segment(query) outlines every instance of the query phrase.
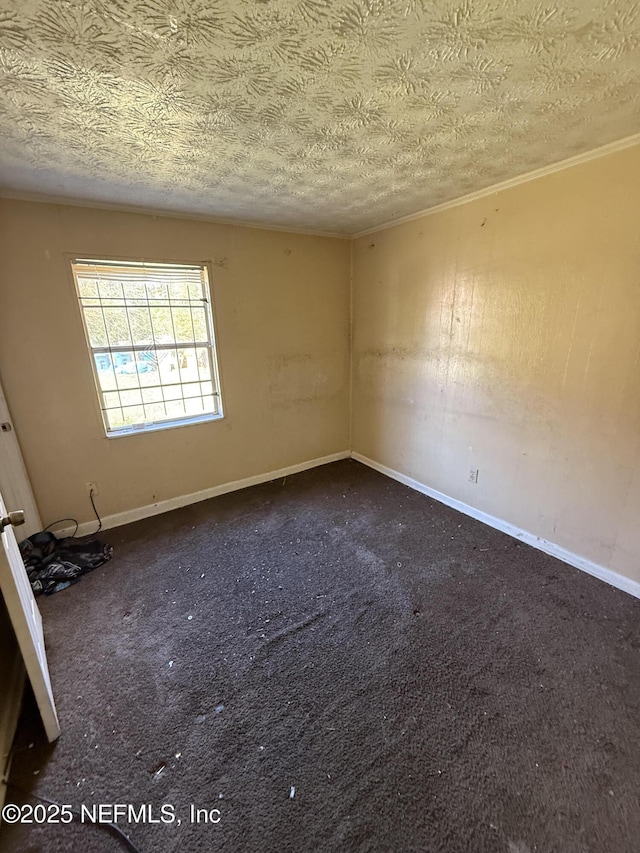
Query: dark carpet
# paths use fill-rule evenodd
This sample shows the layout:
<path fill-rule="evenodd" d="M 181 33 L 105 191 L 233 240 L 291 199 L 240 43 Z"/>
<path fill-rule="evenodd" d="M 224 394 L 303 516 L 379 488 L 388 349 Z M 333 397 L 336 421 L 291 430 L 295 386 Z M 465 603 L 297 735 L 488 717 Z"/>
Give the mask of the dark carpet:
<path fill-rule="evenodd" d="M 145 817 L 159 820 L 162 803 L 174 808 L 175 822 L 136 823 L 134 814 L 118 821 L 141 851 L 222 851 L 226 853 L 333 851 L 540 853 L 637 853 L 640 848 L 640 601 L 351 461 L 346 460 L 106 532 L 103 537 L 115 547 L 113 560 L 67 590 L 40 601 L 63 734 L 56 745 L 47 747 L 39 730 L 22 721 L 10 780 L 15 785 L 78 808 L 83 804 L 150 804 Z M 125 848 L 106 830 L 77 824 L 1 827 L 0 849 L 12 851 L 117 851 Z M 219 823 L 190 823 L 190 805 L 219 812 Z M 13 787 L 9 799 L 24 803 L 25 796 Z"/>

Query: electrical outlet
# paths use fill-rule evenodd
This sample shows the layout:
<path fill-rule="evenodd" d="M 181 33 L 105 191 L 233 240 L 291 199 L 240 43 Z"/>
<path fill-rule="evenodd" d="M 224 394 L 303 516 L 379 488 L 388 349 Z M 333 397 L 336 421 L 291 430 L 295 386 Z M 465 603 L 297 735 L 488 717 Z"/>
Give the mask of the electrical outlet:
<path fill-rule="evenodd" d="M 97 483 L 89 482 L 85 484 L 86 490 L 89 495 L 93 492 L 94 497 L 99 494 Z"/>
<path fill-rule="evenodd" d="M 474 467 L 470 467 L 468 477 L 468 481 L 472 483 L 477 483 L 478 479 L 479 469 Z"/>

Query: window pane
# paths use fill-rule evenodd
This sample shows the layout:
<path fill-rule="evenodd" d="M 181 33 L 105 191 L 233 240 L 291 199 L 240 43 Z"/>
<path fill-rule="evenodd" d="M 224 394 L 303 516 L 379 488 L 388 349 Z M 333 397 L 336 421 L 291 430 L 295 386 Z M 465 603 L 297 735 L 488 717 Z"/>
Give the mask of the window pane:
<path fill-rule="evenodd" d="M 164 403 L 155 403 L 151 404 L 144 404 L 148 422 L 160 422 L 168 417 Z"/>
<path fill-rule="evenodd" d="M 98 305 L 94 306 L 89 306 L 85 308 L 85 317 L 89 341 L 92 347 L 105 347 L 109 345 L 103 312 L 101 306 Z"/>
<path fill-rule="evenodd" d="M 199 338 L 194 333 L 194 326 L 192 322 L 192 315 L 189 307 L 178 307 L 173 310 L 173 320 L 176 336 L 176 341 L 181 342 L 187 342 L 197 340 L 203 340 Z"/>
<path fill-rule="evenodd" d="M 120 392 L 121 404 L 123 406 L 138 406 L 142 404 L 142 395 L 139 389 L 124 391 Z"/>
<path fill-rule="evenodd" d="M 105 393 L 103 399 L 105 409 L 115 409 L 120 407 L 120 395 L 118 391 Z"/>
<path fill-rule="evenodd" d="M 187 384 L 183 384 L 184 397 L 187 398 L 199 397 L 201 396 L 199 383 L 189 383 Z"/>
<path fill-rule="evenodd" d="M 157 386 L 153 386 L 151 387 L 142 389 L 142 398 L 144 403 L 147 404 L 162 402 L 163 396 L 162 388 Z"/>
<path fill-rule="evenodd" d="M 100 387 L 104 391 L 113 390 L 116 386 L 116 381 L 111 354 L 107 353 L 96 353 L 94 356 L 95 367 Z"/>
<path fill-rule="evenodd" d="M 169 418 L 173 418 L 182 417 L 186 415 L 183 400 L 177 401 L 166 402 L 166 407 Z"/>
<path fill-rule="evenodd" d="M 147 287 L 143 281 L 128 281 L 123 283 L 123 298 L 128 302 L 132 304 L 147 304 L 148 300 L 147 291 Z"/>
<path fill-rule="evenodd" d="M 104 412 L 106 422 L 109 429 L 118 429 L 125 425 L 122 409 L 117 407 Z"/>
<path fill-rule="evenodd" d="M 141 424 L 145 422 L 145 413 L 142 405 L 136 406 L 122 406 L 124 424 L 121 425 L 130 425 Z"/>
<path fill-rule="evenodd" d="M 107 330 L 108 342 L 109 346 L 120 346 L 133 343 L 132 342 L 126 308 L 107 305 L 103 309 L 104 322 Z"/>
<path fill-rule="evenodd" d="M 78 277 L 78 286 L 79 296 L 88 298 L 91 297 L 95 298 L 98 297 L 98 283 L 94 280 L 85 279 Z"/>
<path fill-rule="evenodd" d="M 176 339 L 173 327 L 171 309 L 167 307 L 165 302 L 160 304 L 152 304 L 149 310 L 152 324 L 153 336 L 157 343 L 173 343 Z"/>
<path fill-rule="evenodd" d="M 121 283 L 99 279 L 97 283 L 99 297 L 108 305 L 110 301 L 117 300 L 122 301 L 123 293 Z"/>
<path fill-rule="evenodd" d="M 196 282 L 190 280 L 187 286 L 187 291 L 186 295 L 191 301 L 195 302 L 202 301 L 203 297 L 202 284 L 200 281 Z"/>
<path fill-rule="evenodd" d="M 199 368 L 199 380 L 211 380 L 211 351 L 207 348 L 197 348 L 197 357 Z"/>
<path fill-rule="evenodd" d="M 211 396 L 204 396 L 203 399 L 203 403 L 204 411 L 214 413 L 218 413 L 218 398 Z"/>
<path fill-rule="evenodd" d="M 182 392 L 182 388 L 181 384 L 175 384 L 173 385 L 167 385 L 163 386 L 164 396 L 165 401 L 169 401 L 182 400 L 183 395 Z"/>
<path fill-rule="evenodd" d="M 192 348 L 187 349 L 182 349 L 178 350 L 178 363 L 180 371 L 180 382 L 186 382 L 193 381 L 199 379 L 198 374 L 197 351 Z"/>
<path fill-rule="evenodd" d="M 153 343 L 153 332 L 151 319 L 148 307 L 133 307 L 129 309 L 129 317 L 133 342 L 137 344 L 142 343 Z"/>
<path fill-rule="evenodd" d="M 206 341 L 208 338 L 208 334 L 205 310 L 204 306 L 194 307 L 192 306 L 191 311 L 193 326 L 195 332 L 194 337 L 196 341 Z"/>

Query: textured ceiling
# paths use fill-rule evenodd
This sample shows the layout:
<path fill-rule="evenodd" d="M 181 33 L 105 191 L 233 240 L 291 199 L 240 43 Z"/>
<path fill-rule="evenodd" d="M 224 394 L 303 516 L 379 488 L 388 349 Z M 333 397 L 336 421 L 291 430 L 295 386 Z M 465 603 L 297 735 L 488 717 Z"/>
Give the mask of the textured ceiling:
<path fill-rule="evenodd" d="M 0 186 L 8 190 L 349 234 L 439 204 L 640 131 L 640 4 L 631 1 L 542 3 L 518 0 L 255 0 L 0 0 Z"/>

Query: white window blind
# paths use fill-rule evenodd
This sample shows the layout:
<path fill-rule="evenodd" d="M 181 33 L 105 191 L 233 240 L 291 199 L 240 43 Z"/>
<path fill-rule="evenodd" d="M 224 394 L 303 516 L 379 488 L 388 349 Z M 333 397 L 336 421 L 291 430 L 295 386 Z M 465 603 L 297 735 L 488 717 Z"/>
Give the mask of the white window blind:
<path fill-rule="evenodd" d="M 208 420 L 222 416 L 218 368 L 210 294 L 206 266 L 75 259 L 72 266 L 102 414 L 107 435 L 114 436 Z"/>

